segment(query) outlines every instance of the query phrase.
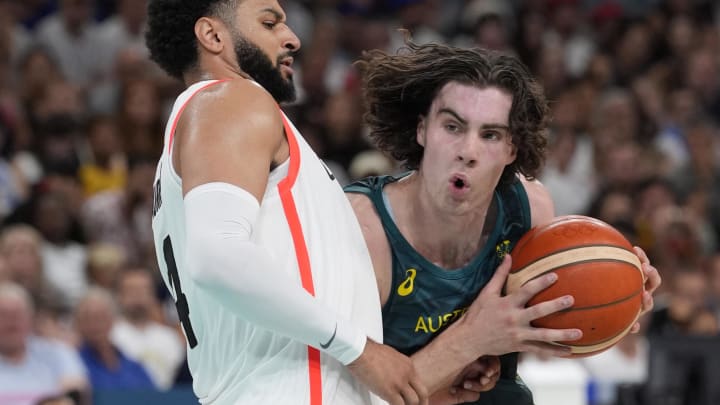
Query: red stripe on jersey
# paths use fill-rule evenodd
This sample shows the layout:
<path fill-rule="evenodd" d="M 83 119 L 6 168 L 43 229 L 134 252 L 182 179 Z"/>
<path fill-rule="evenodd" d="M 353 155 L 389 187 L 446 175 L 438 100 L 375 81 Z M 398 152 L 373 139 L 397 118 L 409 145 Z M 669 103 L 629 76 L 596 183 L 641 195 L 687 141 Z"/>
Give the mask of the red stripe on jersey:
<path fill-rule="evenodd" d="M 168 153 L 170 156 L 174 136 L 178 122 L 184 110 L 189 103 L 192 98 L 201 91 L 213 85 L 224 82 L 230 79 L 220 79 L 222 80 L 217 80 L 202 86 L 190 95 L 184 103 L 180 108 L 172 124 L 168 146 Z M 172 156 L 169 157 L 172 159 Z"/>
<path fill-rule="evenodd" d="M 277 185 L 283 208 L 290 230 L 296 254 L 302 285 L 311 295 L 315 295 L 311 266 L 302 227 L 292 193 L 292 188 L 298 175 L 300 164 L 300 150 L 293 131 L 288 121 L 281 112 L 289 148 L 290 162 L 287 176 Z M 310 395 L 310 405 L 322 405 L 322 380 L 321 375 L 320 352 L 315 348 L 308 346 L 308 364 Z"/>

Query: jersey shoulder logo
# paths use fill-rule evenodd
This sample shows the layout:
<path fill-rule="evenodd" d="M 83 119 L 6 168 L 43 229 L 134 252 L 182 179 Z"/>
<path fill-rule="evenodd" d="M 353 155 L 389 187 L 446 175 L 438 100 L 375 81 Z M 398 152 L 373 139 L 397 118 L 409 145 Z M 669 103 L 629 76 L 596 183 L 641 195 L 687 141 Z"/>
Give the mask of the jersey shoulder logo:
<path fill-rule="evenodd" d="M 414 281 L 416 277 L 417 269 L 411 268 L 406 270 L 406 279 L 398 286 L 397 290 L 397 294 L 401 296 L 408 296 L 413 292 L 414 288 Z"/>
<path fill-rule="evenodd" d="M 510 241 L 508 240 L 503 240 L 502 242 L 496 245 L 496 252 L 497 256 L 500 260 L 504 259 L 505 255 L 509 254 L 510 252 Z"/>

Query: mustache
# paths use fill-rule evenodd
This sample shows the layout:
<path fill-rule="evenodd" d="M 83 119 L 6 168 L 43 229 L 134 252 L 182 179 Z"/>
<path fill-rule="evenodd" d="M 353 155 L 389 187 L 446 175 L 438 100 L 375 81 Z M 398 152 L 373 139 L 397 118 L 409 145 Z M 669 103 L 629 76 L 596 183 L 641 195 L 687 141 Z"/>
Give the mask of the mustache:
<path fill-rule="evenodd" d="M 297 54 L 297 51 L 289 51 L 278 55 L 278 57 L 276 59 L 277 64 L 280 64 L 281 61 L 286 58 L 291 57 L 295 58 Z"/>

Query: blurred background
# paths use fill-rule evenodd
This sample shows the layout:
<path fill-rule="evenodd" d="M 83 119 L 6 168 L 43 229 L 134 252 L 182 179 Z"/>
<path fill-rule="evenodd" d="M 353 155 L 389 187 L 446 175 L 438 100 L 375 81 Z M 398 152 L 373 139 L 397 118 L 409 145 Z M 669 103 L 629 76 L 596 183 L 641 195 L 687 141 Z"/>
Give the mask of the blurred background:
<path fill-rule="evenodd" d="M 534 391 L 539 405 L 720 405 L 720 255 L 718 250 L 720 223 L 720 2 L 707 0 L 288 0 L 280 2 L 303 45 L 295 64 L 299 100 L 285 109 L 297 126 L 343 184 L 368 175 L 398 172 L 398 165 L 372 147 L 363 123 L 358 74 L 351 63 L 366 49 L 396 50 L 404 42 L 398 28 L 410 29 L 414 41 L 486 47 L 519 55 L 545 88 L 553 113 L 548 161 L 540 178 L 554 198 L 558 215 L 583 213 L 609 222 L 646 251 L 664 279 L 653 313 L 643 318 L 643 329 L 603 354 L 577 361 L 523 357 L 519 372 Z M 161 282 L 154 254 L 151 228 L 152 182 L 169 108 L 183 85 L 165 75 L 150 61 L 143 41 L 147 0 L 0 0 L 0 405 L 52 404 L 194 403 L 175 307 Z"/>

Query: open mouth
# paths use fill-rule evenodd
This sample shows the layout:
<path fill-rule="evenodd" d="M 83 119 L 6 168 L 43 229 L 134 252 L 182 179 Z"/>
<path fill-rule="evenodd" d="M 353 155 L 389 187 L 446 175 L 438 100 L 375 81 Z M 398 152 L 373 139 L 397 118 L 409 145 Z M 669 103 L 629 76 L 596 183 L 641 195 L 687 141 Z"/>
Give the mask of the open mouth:
<path fill-rule="evenodd" d="M 453 187 L 456 189 L 460 190 L 466 188 L 468 185 L 466 179 L 463 178 L 459 176 L 454 176 L 450 181 Z"/>

